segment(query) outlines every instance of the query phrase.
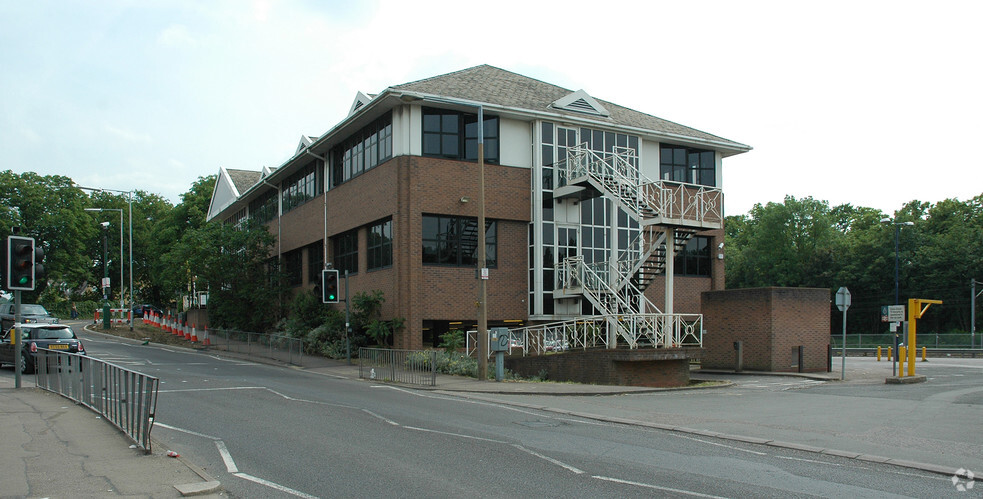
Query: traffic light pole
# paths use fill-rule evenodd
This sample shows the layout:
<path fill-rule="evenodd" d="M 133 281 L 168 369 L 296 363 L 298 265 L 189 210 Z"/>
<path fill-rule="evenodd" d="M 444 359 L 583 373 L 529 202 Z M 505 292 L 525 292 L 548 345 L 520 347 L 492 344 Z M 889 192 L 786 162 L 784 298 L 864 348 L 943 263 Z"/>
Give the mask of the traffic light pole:
<path fill-rule="evenodd" d="M 346 356 L 348 364 L 351 365 L 350 336 L 350 315 L 349 282 L 349 270 L 345 269 L 345 328 L 346 350 Z"/>
<path fill-rule="evenodd" d="M 22 374 L 21 370 L 22 360 L 22 349 L 21 345 L 22 341 L 20 324 L 22 319 L 21 316 L 21 290 L 14 290 L 15 307 L 14 326 L 11 332 L 11 341 L 14 348 L 14 361 L 15 383 L 15 388 L 21 388 L 22 380 Z"/>

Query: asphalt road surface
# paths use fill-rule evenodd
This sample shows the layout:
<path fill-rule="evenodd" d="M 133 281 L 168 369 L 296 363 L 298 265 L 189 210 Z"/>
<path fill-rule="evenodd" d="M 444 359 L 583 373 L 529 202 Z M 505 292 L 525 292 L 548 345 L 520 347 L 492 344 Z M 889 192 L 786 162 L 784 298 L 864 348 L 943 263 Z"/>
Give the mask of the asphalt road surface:
<path fill-rule="evenodd" d="M 265 365 L 181 349 L 150 345 L 77 330 L 91 356 L 157 377 L 161 380 L 153 438 L 219 479 L 232 497 L 461 497 L 898 497 L 959 496 L 946 476 L 857 460 L 559 415 L 498 402 L 331 377 L 292 368 Z M 595 405 L 624 400 L 620 397 L 562 397 L 565 404 Z M 715 411 L 727 412 L 731 397 L 717 390 Z M 821 384 L 795 381 L 804 390 L 824 390 Z M 767 392 L 770 388 L 750 386 L 741 389 Z M 631 397 L 661 397 L 659 393 Z"/>

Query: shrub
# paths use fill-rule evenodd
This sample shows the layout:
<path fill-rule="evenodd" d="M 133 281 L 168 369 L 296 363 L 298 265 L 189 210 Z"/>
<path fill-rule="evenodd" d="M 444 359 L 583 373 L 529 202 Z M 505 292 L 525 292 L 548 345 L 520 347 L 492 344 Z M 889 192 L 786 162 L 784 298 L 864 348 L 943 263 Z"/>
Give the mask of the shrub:
<path fill-rule="evenodd" d="M 440 346 L 451 352 L 456 352 L 464 346 L 464 332 L 458 329 L 454 329 L 440 335 L 441 342 Z"/>

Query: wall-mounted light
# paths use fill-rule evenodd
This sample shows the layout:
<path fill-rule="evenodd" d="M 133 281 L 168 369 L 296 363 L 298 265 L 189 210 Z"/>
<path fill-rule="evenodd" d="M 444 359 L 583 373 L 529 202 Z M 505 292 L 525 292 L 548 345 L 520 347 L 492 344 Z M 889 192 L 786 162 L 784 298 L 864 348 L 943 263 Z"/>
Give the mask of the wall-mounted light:
<path fill-rule="evenodd" d="M 460 198 L 460 202 L 462 203 L 466 203 L 470 202 L 470 198 L 465 196 L 463 196 Z"/>

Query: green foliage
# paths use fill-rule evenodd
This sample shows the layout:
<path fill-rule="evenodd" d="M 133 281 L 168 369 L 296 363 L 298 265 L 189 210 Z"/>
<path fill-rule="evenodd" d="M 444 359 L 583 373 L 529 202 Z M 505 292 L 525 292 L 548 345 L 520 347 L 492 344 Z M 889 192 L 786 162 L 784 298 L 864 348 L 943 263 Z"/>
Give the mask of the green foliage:
<path fill-rule="evenodd" d="M 441 342 L 440 346 L 450 352 L 456 352 L 464 346 L 465 340 L 465 333 L 458 329 L 454 329 L 440 335 Z"/>
<path fill-rule="evenodd" d="M 435 355 L 436 367 L 436 372 L 441 374 L 456 375 L 472 377 L 477 377 L 477 360 L 462 353 L 437 350 Z M 408 361 L 425 369 L 430 369 L 430 357 L 432 350 L 425 350 L 427 351 L 415 352 L 408 356 Z"/>
<path fill-rule="evenodd" d="M 344 321 L 343 314 L 336 311 L 329 311 L 325 316 L 324 323 L 308 331 L 303 337 L 305 341 L 305 346 L 308 354 L 321 355 L 331 358 L 346 358 L 346 349 L 344 329 Z M 353 350 L 357 352 L 357 347 Z"/>
<path fill-rule="evenodd" d="M 246 226 L 240 231 L 226 224 L 214 223 L 185 231 L 180 239 L 162 259 L 175 276 L 170 278 L 183 283 L 179 286 L 187 286 L 192 277 L 196 278 L 198 289 L 210 289 L 209 305 L 209 318 L 212 323 L 225 328 L 261 332 L 268 331 L 281 317 L 281 297 L 284 289 L 282 276 L 275 267 L 269 264 L 269 255 L 274 252 L 275 239 L 265 227 Z"/>
<path fill-rule="evenodd" d="M 849 287 L 853 299 L 848 318 L 848 331 L 868 333 L 882 332 L 886 327 L 880 320 L 880 306 L 894 303 L 896 259 L 898 266 L 899 298 L 903 305 L 908 298 L 942 299 L 945 304 L 935 306 L 919 324 L 919 331 L 970 330 L 969 279 L 983 280 L 983 198 L 982 194 L 966 202 L 948 199 L 934 205 L 916 200 L 906 204 L 892 216 L 870 208 L 841 205 L 830 208 L 825 201 L 787 197 L 783 203 L 756 204 L 747 216 L 730 216 L 725 220 L 727 288 L 771 286 L 820 287 L 834 290 L 842 286 Z M 978 299 L 977 316 L 983 311 Z"/>
<path fill-rule="evenodd" d="M 302 292 L 296 295 L 290 303 L 289 308 L 288 318 L 286 322 L 286 330 L 289 335 L 295 337 L 304 337 L 309 331 L 325 324 L 329 318 L 330 310 L 321 300 L 312 293 Z"/>

